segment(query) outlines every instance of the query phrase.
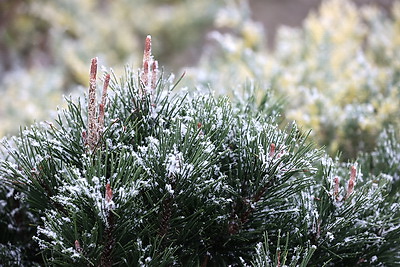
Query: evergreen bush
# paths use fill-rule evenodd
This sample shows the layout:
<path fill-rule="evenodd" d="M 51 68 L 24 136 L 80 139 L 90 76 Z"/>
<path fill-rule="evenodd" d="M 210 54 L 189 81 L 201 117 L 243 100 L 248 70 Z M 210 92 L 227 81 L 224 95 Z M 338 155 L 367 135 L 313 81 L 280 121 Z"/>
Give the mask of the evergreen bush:
<path fill-rule="evenodd" d="M 125 77 L 118 80 L 111 71 L 103 76 L 101 98 L 97 100 L 97 58 L 92 59 L 89 89 L 86 102 L 67 99 L 68 107 L 59 111 L 56 123 L 42 122 L 25 129 L 16 137 L 3 141 L 5 149 L 0 165 L 0 180 L 15 191 L 27 212 L 21 221 L 27 229 L 21 237 L 15 235 L 2 242 L 0 252 L 7 265 L 23 264 L 16 255 L 24 255 L 18 251 L 30 251 L 32 258 L 26 265 L 42 264 L 54 266 L 268 266 L 375 265 L 393 266 L 400 263 L 399 246 L 400 217 L 399 194 L 394 188 L 396 170 L 389 171 L 384 166 L 380 172 L 364 172 L 364 161 L 345 164 L 332 159 L 310 142 L 307 135 L 293 123 L 286 126 L 278 124 L 277 104 L 271 102 L 267 93 L 260 102 L 253 92 L 259 90 L 249 84 L 242 99 L 216 96 L 211 92 L 191 92 L 181 89 L 171 76 L 165 78 L 151 54 L 151 40 L 148 35 L 145 45 L 143 65 L 139 73 L 127 67 Z M 0 223 L 10 226 L 4 231 L 12 235 L 12 226 L 19 223 L 10 220 L 11 200 L 7 195 L 7 202 L 0 202 L 5 208 Z M 43 259 L 42 263 L 35 261 L 35 254 L 28 247 L 32 244 L 37 244 Z M 397 149 L 390 155 L 397 163 L 399 155 Z M 393 136 L 393 146 L 398 148 L 398 140 Z M 35 232 L 31 239 L 31 229 Z"/>

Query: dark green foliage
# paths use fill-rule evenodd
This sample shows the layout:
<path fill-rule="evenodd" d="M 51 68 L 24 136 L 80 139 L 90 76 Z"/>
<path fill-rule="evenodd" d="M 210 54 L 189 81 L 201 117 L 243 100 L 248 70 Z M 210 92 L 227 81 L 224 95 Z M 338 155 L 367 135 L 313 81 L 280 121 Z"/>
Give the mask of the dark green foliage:
<path fill-rule="evenodd" d="M 28 207 L 23 200 L 23 195 L 10 186 L 0 182 L 0 255 L 1 263 L 5 266 L 38 266 L 38 263 L 41 262 L 41 257 L 37 255 L 39 251 L 32 237 L 37 230 L 31 225 L 37 222 L 37 218 L 28 210 Z"/>
<path fill-rule="evenodd" d="M 316 246 L 311 246 L 305 249 L 298 247 L 292 250 L 289 249 L 289 235 L 286 237 L 284 246 L 281 243 L 281 239 L 280 232 L 278 232 L 278 236 L 277 245 L 273 244 L 276 249 L 274 255 L 270 250 L 268 235 L 266 232 L 264 235 L 264 241 L 257 244 L 256 249 L 256 253 L 253 258 L 252 266 L 263 266 L 267 267 L 278 266 L 286 266 L 293 267 L 295 266 L 304 267 L 308 266 L 313 254 L 316 250 Z"/>
<path fill-rule="evenodd" d="M 267 217 L 271 208 L 283 210 L 290 206 L 289 199 L 309 185 L 313 162 L 319 157 L 320 152 L 314 151 L 294 125 L 285 132 L 278 129 L 268 115 L 246 113 L 247 107 L 233 107 L 227 98 L 216 98 L 210 95 L 199 96 L 179 95 L 172 96 L 161 78 L 158 83 L 156 96 L 140 95 L 139 86 L 131 73 L 127 73 L 128 80 L 111 84 L 114 94 L 109 103 L 105 129 L 97 148 L 93 152 L 85 146 L 82 134 L 85 128 L 81 106 L 69 101 L 69 110 L 60 112 L 57 126 L 42 124 L 25 131 L 15 140 L 16 148 L 9 147 L 9 153 L 17 163 L 3 162 L 2 168 L 8 179 L 15 182 L 18 189 L 27 193 L 30 205 L 38 212 L 44 212 L 43 225 L 39 227 L 36 239 L 44 252 L 45 258 L 58 265 L 68 265 L 75 262 L 98 266 L 106 254 L 114 264 L 131 264 L 151 258 L 152 263 L 194 265 L 205 261 L 217 265 L 239 262 L 239 257 L 249 260 L 254 250 L 254 245 L 262 239 L 262 233 L 277 222 Z M 106 187 L 109 183 L 113 193 L 112 205 L 105 201 Z M 79 242 L 82 250 L 79 254 L 74 248 L 75 239 Z M 270 151 L 272 145 L 276 151 Z"/>
<path fill-rule="evenodd" d="M 398 193 L 395 184 L 397 168 L 384 167 L 398 161 L 381 157 L 379 171 L 368 169 L 367 164 L 373 161 L 366 156 L 357 164 L 336 163 L 320 150 L 315 149 L 294 123 L 283 128 L 277 124 L 276 104 L 269 102 L 267 96 L 258 105 L 251 86 L 245 91 L 250 94 L 242 99 L 217 97 L 209 93 L 171 92 L 177 85 L 160 78 L 151 86 L 128 69 L 124 78 L 119 82 L 113 79 L 106 108 L 104 128 L 88 128 L 86 105 L 68 99 L 68 110 L 60 110 L 56 125 L 43 122 L 23 131 L 18 136 L 5 143 L 7 159 L 0 161 L 0 176 L 19 192 L 23 192 L 29 209 L 24 216 L 33 216 L 22 220 L 24 228 L 34 218 L 35 239 L 47 266 L 244 266 L 248 265 L 261 266 L 287 264 L 291 266 L 319 266 L 326 264 L 349 266 L 357 264 L 385 264 L 389 266 L 399 263 L 399 244 L 400 218 Z M 2 241 L 1 251 L 12 248 L 17 251 L 22 241 L 30 244 L 29 228 L 24 240 L 7 244 L 14 236 Z M 89 146 L 89 139 L 94 130 L 99 137 L 94 146 Z M 393 137 L 393 146 L 398 148 L 398 143 Z"/>

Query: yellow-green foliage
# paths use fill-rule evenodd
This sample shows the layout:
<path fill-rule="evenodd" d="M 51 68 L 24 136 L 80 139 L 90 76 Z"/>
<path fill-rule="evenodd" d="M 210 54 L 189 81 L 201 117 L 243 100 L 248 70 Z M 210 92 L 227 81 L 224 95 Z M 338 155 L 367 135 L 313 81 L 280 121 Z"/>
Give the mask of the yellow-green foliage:
<path fill-rule="evenodd" d="M 187 48 L 194 45 L 199 41 L 206 27 L 211 23 L 220 1 L 176 1 L 122 0 L 114 1 L 76 0 L 34 1 L 31 10 L 38 17 L 51 25 L 51 35 L 54 54 L 61 62 L 65 63 L 73 78 L 81 84 L 85 84 L 87 80 L 87 64 L 93 56 L 99 56 L 107 66 L 123 65 L 131 61 L 137 64 L 142 60 L 136 56 L 141 54 L 142 46 L 142 41 L 147 34 L 154 36 L 154 43 L 158 45 L 155 50 L 160 53 L 156 57 L 169 65 L 175 67 L 170 61 L 181 54 Z"/>
<path fill-rule="evenodd" d="M 349 1 L 327 1 L 322 5 L 318 14 L 311 14 L 306 20 L 302 31 L 298 35 L 282 30 L 278 38 L 276 56 L 277 60 L 280 64 L 280 77 L 273 77 L 276 81 L 273 85 L 279 90 L 283 90 L 291 99 L 287 117 L 298 121 L 315 132 L 315 136 L 333 152 L 337 149 L 343 150 L 349 156 L 354 156 L 359 149 L 369 149 L 373 147 L 376 138 L 380 131 L 390 123 L 399 126 L 400 106 L 400 3 L 396 3 L 393 9 L 393 20 L 388 19 L 387 15 L 373 7 L 366 7 L 359 10 Z"/>
<path fill-rule="evenodd" d="M 259 67 L 265 65 L 265 55 L 266 51 L 265 42 L 265 37 L 262 25 L 252 20 L 249 6 L 247 1 L 226 0 L 227 5 L 219 10 L 214 23 L 215 28 L 222 31 L 214 31 L 209 34 L 209 39 L 220 45 L 220 51 L 214 47 L 206 47 L 197 67 L 188 70 L 186 80 L 198 86 L 204 85 L 207 88 L 209 85 L 220 93 L 230 94 L 232 89 L 241 84 L 248 78 L 260 81 L 265 77 L 264 73 Z"/>
<path fill-rule="evenodd" d="M 327 146 L 330 152 L 334 153 L 338 149 L 344 152 L 345 157 L 354 157 L 359 149 L 368 150 L 373 147 L 377 136 L 389 123 L 399 127 L 400 109 L 400 3 L 396 2 L 392 9 L 392 18 L 377 8 L 370 6 L 365 6 L 359 9 L 351 2 L 346 0 L 324 1 L 318 12 L 309 15 L 300 29 L 284 27 L 278 31 L 275 50 L 269 53 L 261 41 L 257 44 L 247 45 L 249 37 L 239 32 L 223 35 L 215 33 L 224 53 L 222 57 L 216 58 L 214 53 L 211 59 L 204 57 L 202 69 L 209 67 L 210 75 L 203 72 L 201 77 L 208 77 L 204 82 L 221 86 L 232 85 L 247 77 L 262 81 L 288 100 L 284 116 L 290 120 L 296 120 L 306 129 L 313 129 L 313 134 L 320 143 Z M 249 23 L 249 17 L 243 24 Z"/>

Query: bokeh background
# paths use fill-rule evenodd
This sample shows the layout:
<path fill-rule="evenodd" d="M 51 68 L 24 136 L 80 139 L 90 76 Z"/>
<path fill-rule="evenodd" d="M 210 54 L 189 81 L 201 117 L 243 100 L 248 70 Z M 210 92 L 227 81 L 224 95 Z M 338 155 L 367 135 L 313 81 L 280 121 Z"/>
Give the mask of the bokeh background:
<path fill-rule="evenodd" d="M 385 129 L 399 130 L 400 121 L 400 2 L 395 0 L 326 0 L 204 0 L 200 1 L 174 0 L 0 0 L 0 136 L 9 136 L 17 133 L 22 125 L 28 125 L 36 121 L 51 120 L 57 107 L 63 107 L 63 95 L 83 95 L 88 82 L 88 73 L 90 58 L 97 56 L 101 64 L 121 75 L 126 63 L 136 68 L 140 66 L 144 37 L 150 33 L 153 38 L 153 53 L 167 73 L 172 72 L 178 75 L 184 70 L 188 72 L 182 84 L 192 88 L 211 88 L 220 94 L 232 94 L 239 91 L 245 81 L 254 81 L 257 94 L 262 95 L 268 90 L 278 99 L 283 99 L 282 119 L 287 121 L 296 120 L 305 130 L 312 129 L 313 138 L 333 155 L 342 150 L 344 158 L 355 158 L 359 151 L 369 151 L 374 148 L 378 137 Z"/>

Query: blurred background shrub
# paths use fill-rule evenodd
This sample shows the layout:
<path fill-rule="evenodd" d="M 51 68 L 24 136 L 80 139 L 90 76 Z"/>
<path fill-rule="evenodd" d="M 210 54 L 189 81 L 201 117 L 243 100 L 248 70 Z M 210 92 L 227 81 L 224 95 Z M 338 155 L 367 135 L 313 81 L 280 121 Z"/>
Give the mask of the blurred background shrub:
<path fill-rule="evenodd" d="M 0 97 L 0 136 L 18 131 L 19 125 L 32 123 L 33 119 L 40 120 L 49 117 L 49 112 L 62 102 L 61 94 L 69 94 L 76 85 L 88 86 L 88 65 L 91 58 L 98 56 L 102 65 L 111 66 L 120 65 L 120 69 L 114 69 L 118 75 L 123 69 L 124 64 L 132 64 L 134 68 L 141 64 L 142 44 L 146 35 L 152 34 L 154 41 L 156 57 L 171 71 L 177 71 L 181 66 L 193 64 L 201 49 L 205 33 L 212 25 L 216 12 L 223 2 L 219 0 L 185 1 L 181 0 L 104 0 L 100 1 L 90 0 L 53 0 L 6 0 L 0 2 Z"/>
<path fill-rule="evenodd" d="M 200 81 L 204 86 L 211 84 L 218 90 L 234 88 L 247 77 L 265 83 L 265 87 L 270 87 L 275 94 L 285 99 L 284 116 L 286 120 L 295 120 L 302 125 L 305 130 L 312 129 L 315 140 L 326 147 L 333 156 L 339 150 L 343 152 L 343 159 L 354 158 L 358 151 L 371 151 L 375 146 L 378 135 L 390 124 L 398 131 L 400 123 L 400 2 L 394 2 L 389 15 L 382 9 L 370 5 L 359 7 L 349 0 L 331 0 L 323 2 L 317 12 L 311 12 L 304 21 L 301 28 L 282 27 L 277 31 L 274 51 L 267 50 L 263 28 L 248 15 L 240 4 L 234 4 L 229 7 L 242 15 L 234 17 L 237 21 L 217 19 L 216 26 L 224 28 L 226 33 L 214 32 L 210 35 L 216 42 L 219 49 L 210 50 L 203 56 L 198 67 L 190 71 L 194 82 Z"/>

